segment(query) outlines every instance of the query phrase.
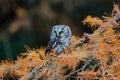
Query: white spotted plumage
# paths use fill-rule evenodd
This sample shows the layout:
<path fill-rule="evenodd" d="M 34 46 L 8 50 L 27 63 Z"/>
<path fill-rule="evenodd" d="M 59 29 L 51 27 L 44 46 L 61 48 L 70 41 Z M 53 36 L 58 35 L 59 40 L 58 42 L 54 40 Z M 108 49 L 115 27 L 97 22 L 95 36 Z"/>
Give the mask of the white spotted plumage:
<path fill-rule="evenodd" d="M 49 52 L 53 49 L 55 52 L 60 53 L 68 47 L 70 43 L 71 39 L 71 31 L 69 27 L 65 25 L 55 25 L 54 27 L 53 25 L 52 31 L 50 36 L 50 40 L 47 46 L 45 53 Z"/>

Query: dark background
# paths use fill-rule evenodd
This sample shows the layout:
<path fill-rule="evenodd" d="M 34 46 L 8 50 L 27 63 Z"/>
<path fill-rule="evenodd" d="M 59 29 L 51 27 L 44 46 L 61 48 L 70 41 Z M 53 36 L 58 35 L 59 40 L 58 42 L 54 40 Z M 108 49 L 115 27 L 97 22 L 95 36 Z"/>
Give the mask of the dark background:
<path fill-rule="evenodd" d="M 20 53 L 25 52 L 26 52 L 24 45 L 28 45 L 29 47 L 33 49 L 34 48 L 36 49 L 41 47 L 41 46 L 45 47 L 47 45 L 49 38 L 52 26 L 58 24 L 64 24 L 70 26 L 71 30 L 72 30 L 72 34 L 78 36 L 82 36 L 83 32 L 93 33 L 92 32 L 92 30 L 88 27 L 87 26 L 82 24 L 81 21 L 88 15 L 96 16 L 100 17 L 106 13 L 110 15 L 113 7 L 113 0 L 0 0 L 0 60 L 5 59 L 16 59 L 16 58 Z"/>

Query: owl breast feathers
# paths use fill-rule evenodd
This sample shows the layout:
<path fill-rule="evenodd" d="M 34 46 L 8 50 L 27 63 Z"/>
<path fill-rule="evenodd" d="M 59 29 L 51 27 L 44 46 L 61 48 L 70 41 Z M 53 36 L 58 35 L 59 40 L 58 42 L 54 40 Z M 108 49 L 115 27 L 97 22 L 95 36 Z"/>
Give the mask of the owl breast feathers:
<path fill-rule="evenodd" d="M 45 53 L 47 53 L 53 50 L 57 53 L 60 53 L 68 47 L 71 41 L 71 31 L 69 27 L 65 25 L 55 25 L 54 27 L 53 25 L 52 32 L 51 33 L 49 42 L 46 49 Z"/>

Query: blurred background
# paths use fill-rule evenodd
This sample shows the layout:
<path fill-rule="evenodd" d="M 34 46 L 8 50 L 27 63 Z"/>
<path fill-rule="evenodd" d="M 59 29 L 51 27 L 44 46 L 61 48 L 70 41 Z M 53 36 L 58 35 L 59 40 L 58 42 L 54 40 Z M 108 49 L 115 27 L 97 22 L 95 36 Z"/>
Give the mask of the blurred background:
<path fill-rule="evenodd" d="M 91 15 L 101 17 L 102 15 L 106 15 L 104 13 L 110 14 L 112 10 L 113 6 L 113 0 L 0 0 L 0 60 L 5 59 L 16 59 L 19 54 L 23 52 L 26 52 L 24 45 L 28 45 L 31 48 L 40 48 L 41 46 L 45 47 L 47 45 L 52 27 L 53 25 L 60 24 L 64 24 L 70 26 L 71 30 L 72 30 L 72 34 L 78 36 L 82 36 L 83 32 L 93 33 L 92 32 L 92 30 L 88 27 L 87 26 L 82 24 L 81 22 L 87 15 Z"/>

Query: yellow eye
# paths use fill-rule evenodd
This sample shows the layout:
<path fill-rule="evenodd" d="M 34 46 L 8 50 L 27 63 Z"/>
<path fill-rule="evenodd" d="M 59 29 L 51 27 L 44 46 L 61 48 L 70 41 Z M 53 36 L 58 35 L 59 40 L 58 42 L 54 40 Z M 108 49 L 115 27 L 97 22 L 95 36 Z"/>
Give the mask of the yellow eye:
<path fill-rule="evenodd" d="M 64 31 L 60 31 L 59 34 L 60 35 L 64 33 Z"/>

